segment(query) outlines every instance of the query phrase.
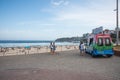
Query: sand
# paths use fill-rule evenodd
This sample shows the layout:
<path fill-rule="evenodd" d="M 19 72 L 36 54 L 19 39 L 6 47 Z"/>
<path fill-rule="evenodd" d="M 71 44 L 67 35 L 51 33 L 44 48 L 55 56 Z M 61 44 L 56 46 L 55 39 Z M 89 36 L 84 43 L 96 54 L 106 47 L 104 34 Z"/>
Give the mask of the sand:
<path fill-rule="evenodd" d="M 49 46 L 30 46 L 30 48 L 20 47 L 10 47 L 4 48 L 0 48 L 0 56 L 6 56 L 17 55 L 21 55 L 34 54 L 50 52 L 50 50 Z M 56 50 L 54 51 L 58 52 L 65 51 L 73 50 L 77 50 L 78 48 L 78 46 L 74 45 L 66 45 L 64 46 L 56 46 Z"/>

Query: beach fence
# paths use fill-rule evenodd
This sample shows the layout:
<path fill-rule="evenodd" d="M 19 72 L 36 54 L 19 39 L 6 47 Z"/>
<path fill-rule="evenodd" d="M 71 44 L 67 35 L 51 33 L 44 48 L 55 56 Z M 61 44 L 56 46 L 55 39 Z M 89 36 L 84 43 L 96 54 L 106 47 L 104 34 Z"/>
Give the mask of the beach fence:
<path fill-rule="evenodd" d="M 34 54 L 45 53 L 49 53 L 50 51 L 50 47 L 48 46 L 27 46 L 23 47 L 0 47 L 0 56 L 4 56 L 17 55 L 23 55 Z M 56 48 L 56 50 L 54 51 L 59 52 L 63 51 L 76 50 L 80 48 L 76 45 L 57 45 Z"/>

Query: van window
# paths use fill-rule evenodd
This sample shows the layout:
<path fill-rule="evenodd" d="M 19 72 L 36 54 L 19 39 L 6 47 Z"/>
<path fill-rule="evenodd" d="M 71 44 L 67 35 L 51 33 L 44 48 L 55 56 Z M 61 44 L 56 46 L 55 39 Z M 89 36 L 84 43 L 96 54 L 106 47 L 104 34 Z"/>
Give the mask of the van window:
<path fill-rule="evenodd" d="M 89 47 L 92 43 L 93 45 L 93 38 L 90 38 Z"/>
<path fill-rule="evenodd" d="M 111 44 L 110 38 L 105 38 L 105 44 L 106 46 L 110 46 Z"/>
<path fill-rule="evenodd" d="M 103 46 L 103 38 L 98 38 L 98 44 L 96 45 L 100 46 Z"/>

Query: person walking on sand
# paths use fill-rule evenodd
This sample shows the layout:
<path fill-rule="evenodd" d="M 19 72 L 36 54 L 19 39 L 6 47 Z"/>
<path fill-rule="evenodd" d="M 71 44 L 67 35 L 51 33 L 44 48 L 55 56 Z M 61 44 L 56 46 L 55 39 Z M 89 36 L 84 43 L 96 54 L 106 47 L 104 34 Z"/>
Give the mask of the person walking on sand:
<path fill-rule="evenodd" d="M 53 46 L 51 41 L 50 46 L 50 52 L 52 55 L 53 51 Z"/>
<path fill-rule="evenodd" d="M 52 46 L 53 48 L 52 53 L 55 54 L 56 46 L 55 47 L 55 42 L 53 42 Z"/>
<path fill-rule="evenodd" d="M 82 55 L 83 55 L 85 50 L 85 46 L 83 42 L 82 41 L 80 45 L 79 46 L 81 56 Z"/>
<path fill-rule="evenodd" d="M 81 46 L 82 42 L 80 42 L 79 47 L 80 53 L 81 55 Z"/>

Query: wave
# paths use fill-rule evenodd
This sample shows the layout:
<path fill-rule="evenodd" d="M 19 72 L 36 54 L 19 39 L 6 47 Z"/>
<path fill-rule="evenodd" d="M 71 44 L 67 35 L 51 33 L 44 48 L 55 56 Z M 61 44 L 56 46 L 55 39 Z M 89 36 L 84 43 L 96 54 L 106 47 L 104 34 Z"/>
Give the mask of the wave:
<path fill-rule="evenodd" d="M 49 43 L 53 41 L 50 40 L 0 40 L 0 43 Z"/>

